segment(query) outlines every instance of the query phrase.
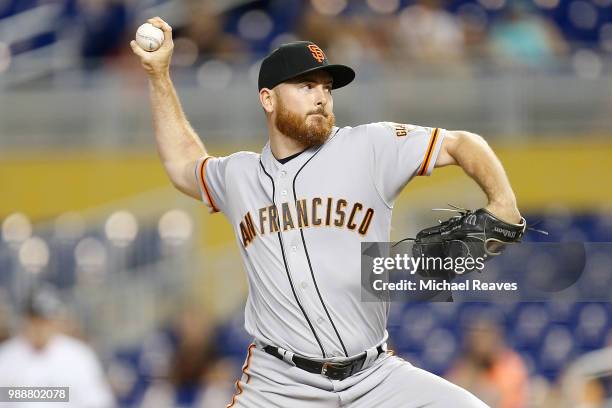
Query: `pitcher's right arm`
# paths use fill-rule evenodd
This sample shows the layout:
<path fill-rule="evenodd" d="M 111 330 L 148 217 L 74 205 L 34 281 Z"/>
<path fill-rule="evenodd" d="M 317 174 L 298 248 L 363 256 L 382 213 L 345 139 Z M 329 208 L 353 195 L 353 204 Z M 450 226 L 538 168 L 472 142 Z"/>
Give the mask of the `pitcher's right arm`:
<path fill-rule="evenodd" d="M 130 43 L 132 50 L 140 59 L 143 67 L 148 75 L 149 81 L 150 100 L 153 122 L 153 126 L 158 152 L 166 172 L 173 185 L 181 192 L 200 200 L 200 193 L 194 171 L 197 160 L 208 154 L 202 142 L 187 120 L 170 77 L 170 62 L 173 50 L 172 28 L 158 16 L 147 21 L 164 32 L 164 40 L 159 50 L 148 52 L 139 47 L 135 40 Z"/>

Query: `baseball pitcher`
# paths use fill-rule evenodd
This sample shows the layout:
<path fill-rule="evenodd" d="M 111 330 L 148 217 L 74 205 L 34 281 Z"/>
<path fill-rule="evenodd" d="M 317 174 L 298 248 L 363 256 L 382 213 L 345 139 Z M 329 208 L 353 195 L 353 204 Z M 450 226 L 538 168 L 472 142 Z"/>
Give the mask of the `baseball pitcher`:
<path fill-rule="evenodd" d="M 393 201 L 412 177 L 429 175 L 437 166 L 458 165 L 486 192 L 489 202 L 484 211 L 488 217 L 518 228 L 525 223 L 518 211 L 514 194 L 500 162 L 484 140 L 473 133 L 385 122 L 349 127 L 335 127 L 332 91 L 349 84 L 356 75 L 349 66 L 330 64 L 323 50 L 311 42 L 302 41 L 281 45 L 263 60 L 259 73 L 259 100 L 266 118 L 269 140 L 260 153 L 238 152 L 223 158 L 210 155 L 185 117 L 168 72 L 173 48 L 171 27 L 158 16 L 148 21 L 164 31 L 165 39 L 159 51 L 145 52 L 134 42 L 130 43 L 148 75 L 155 137 L 163 165 L 175 188 L 203 202 L 212 213 L 222 212 L 233 227 L 248 277 L 249 291 L 245 313 L 245 327 L 254 340 L 248 351 L 241 378 L 236 382 L 236 393 L 227 407 L 283 407 L 302 408 L 345 407 L 482 407 L 487 406 L 470 393 L 386 351 L 388 303 L 360 302 L 360 243 L 364 241 L 389 241 Z"/>

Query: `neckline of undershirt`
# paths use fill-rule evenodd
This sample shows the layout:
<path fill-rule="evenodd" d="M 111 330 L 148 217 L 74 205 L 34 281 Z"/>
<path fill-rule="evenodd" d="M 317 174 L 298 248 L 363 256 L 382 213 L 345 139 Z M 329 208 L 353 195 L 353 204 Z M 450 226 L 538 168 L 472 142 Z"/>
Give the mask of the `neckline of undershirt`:
<path fill-rule="evenodd" d="M 281 159 L 277 159 L 275 158 L 278 162 L 284 165 L 285 164 L 291 160 L 297 157 L 309 149 L 305 149 L 305 150 L 299 152 L 287 157 Z"/>

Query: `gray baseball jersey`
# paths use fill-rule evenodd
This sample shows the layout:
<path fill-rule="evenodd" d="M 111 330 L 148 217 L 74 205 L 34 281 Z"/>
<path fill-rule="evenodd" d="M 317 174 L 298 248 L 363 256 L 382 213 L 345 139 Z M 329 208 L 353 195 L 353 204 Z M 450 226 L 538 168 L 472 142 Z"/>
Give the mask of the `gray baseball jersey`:
<path fill-rule="evenodd" d="M 430 175 L 445 134 L 444 129 L 420 127 L 413 129 L 401 124 L 382 122 L 353 127 L 334 128 L 329 138 L 322 146 L 310 148 L 284 165 L 275 159 L 268 143 L 261 153 L 239 152 L 226 157 L 205 157 L 198 162 L 195 170 L 203 202 L 214 212 L 223 212 L 233 227 L 248 276 L 249 293 L 245 313 L 245 328 L 257 341 L 282 348 L 310 358 L 351 357 L 385 342 L 388 305 L 383 302 L 361 302 L 360 243 L 364 241 L 389 241 L 393 201 L 405 185 L 415 176 Z"/>

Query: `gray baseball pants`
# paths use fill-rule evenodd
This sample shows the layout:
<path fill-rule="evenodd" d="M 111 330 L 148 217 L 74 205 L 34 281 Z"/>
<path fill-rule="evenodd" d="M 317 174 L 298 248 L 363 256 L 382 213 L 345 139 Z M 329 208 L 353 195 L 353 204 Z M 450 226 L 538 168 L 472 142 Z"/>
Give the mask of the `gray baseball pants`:
<path fill-rule="evenodd" d="M 419 407 L 436 408 L 484 408 L 488 406 L 465 390 L 440 377 L 413 366 L 408 362 L 389 353 L 383 353 L 368 367 L 344 380 L 332 380 L 320 374 L 310 373 L 268 354 L 253 343 L 249 348 L 248 355 L 243 368 L 242 376 L 236 384 L 237 391 L 227 408 L 336 408 L 340 407 L 353 408 L 415 408 Z"/>

